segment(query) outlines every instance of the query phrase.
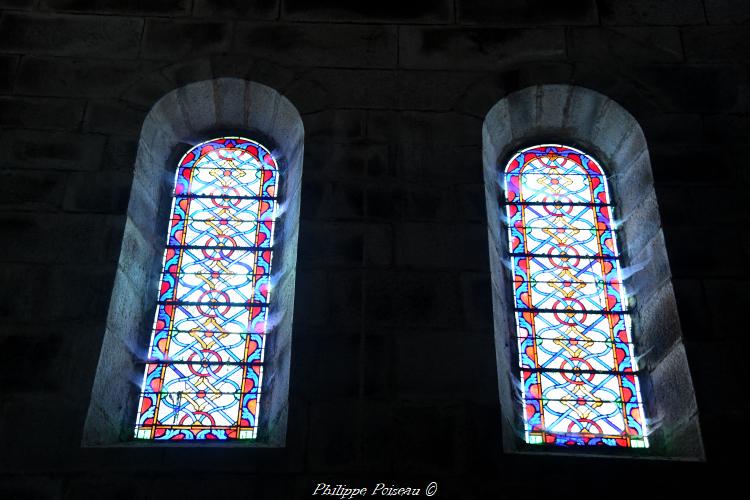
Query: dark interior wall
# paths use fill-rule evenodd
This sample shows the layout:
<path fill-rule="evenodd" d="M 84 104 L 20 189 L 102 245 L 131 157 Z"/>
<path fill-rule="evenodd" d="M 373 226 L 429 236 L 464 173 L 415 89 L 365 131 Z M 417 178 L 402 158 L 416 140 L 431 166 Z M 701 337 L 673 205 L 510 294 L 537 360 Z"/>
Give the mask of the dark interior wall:
<path fill-rule="evenodd" d="M 750 141 L 750 5 L 743 0 L 582 0 L 578 2 L 422 0 L 362 5 L 344 1 L 260 0 L 249 2 L 226 0 L 0 0 L 0 263 L 0 494 L 5 498 L 204 498 L 208 495 L 274 499 L 307 497 L 319 481 L 371 487 L 378 482 L 417 487 L 437 480 L 443 498 L 490 498 L 531 482 L 537 492 L 583 481 L 590 487 L 651 481 L 684 486 L 730 478 L 745 416 L 742 314 L 748 277 L 743 264 L 750 253 L 747 146 Z M 647 140 L 708 461 L 704 464 L 503 455 L 494 354 L 481 147 L 481 123 L 490 106 L 512 91 L 538 83 L 570 83 L 594 89 L 617 101 L 640 122 Z M 226 75 L 271 85 L 300 110 L 306 131 L 287 444 L 285 449 L 81 449 L 80 443 L 120 247 L 140 127 L 148 110 L 161 96 L 187 83 Z"/>

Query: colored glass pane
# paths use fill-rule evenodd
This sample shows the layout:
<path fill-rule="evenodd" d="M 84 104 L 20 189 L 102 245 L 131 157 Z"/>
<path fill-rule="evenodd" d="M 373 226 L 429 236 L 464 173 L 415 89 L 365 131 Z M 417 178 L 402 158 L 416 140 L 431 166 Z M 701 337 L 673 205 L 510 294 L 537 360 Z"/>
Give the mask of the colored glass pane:
<path fill-rule="evenodd" d="M 516 328 L 526 442 L 533 444 L 578 445 L 601 445 L 619 447 L 648 447 L 636 360 L 633 351 L 630 317 L 622 277 L 612 206 L 603 170 L 593 158 L 576 149 L 559 145 L 539 145 L 519 151 L 508 164 L 504 173 L 510 254 L 512 267 Z"/>
<path fill-rule="evenodd" d="M 264 343 L 271 285 L 270 279 L 278 171 L 274 157 L 261 145 L 248 139 L 228 137 L 208 141 L 193 147 L 179 162 L 175 178 L 172 205 L 155 315 L 138 408 L 135 437 L 141 439 L 172 440 L 208 439 L 251 439 L 256 437 L 263 371 Z"/>

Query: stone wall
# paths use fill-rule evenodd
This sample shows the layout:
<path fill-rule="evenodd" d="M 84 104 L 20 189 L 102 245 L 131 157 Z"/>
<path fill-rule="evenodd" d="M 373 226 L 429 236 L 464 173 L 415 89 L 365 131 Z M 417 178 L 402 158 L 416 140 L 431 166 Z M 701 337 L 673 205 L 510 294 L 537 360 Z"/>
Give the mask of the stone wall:
<path fill-rule="evenodd" d="M 556 489 L 574 473 L 598 492 L 614 485 L 637 488 L 639 479 L 691 487 L 710 480 L 729 480 L 742 439 L 730 432 L 744 427 L 748 405 L 744 390 L 742 309 L 749 277 L 742 264 L 749 257 L 746 146 L 750 140 L 750 6 L 744 0 L 522 1 L 420 0 L 358 4 L 336 0 L 136 0 L 0 0 L 0 222 L 3 228 L 0 263 L 0 494 L 5 498 L 199 498 L 306 498 L 320 481 L 372 487 L 377 482 L 420 487 L 437 480 L 443 498 L 493 498 L 533 482 L 537 492 Z M 502 97 L 532 84 L 571 83 L 595 90 L 618 102 L 639 121 L 647 142 L 684 342 L 695 388 L 707 461 L 703 464 L 503 454 L 495 359 L 482 161 L 482 123 L 487 112 Z M 162 96 L 189 83 L 220 77 L 242 78 L 275 88 L 299 110 L 306 131 L 286 447 L 281 449 L 88 449 L 80 446 L 120 251 L 140 129 L 148 112 Z"/>

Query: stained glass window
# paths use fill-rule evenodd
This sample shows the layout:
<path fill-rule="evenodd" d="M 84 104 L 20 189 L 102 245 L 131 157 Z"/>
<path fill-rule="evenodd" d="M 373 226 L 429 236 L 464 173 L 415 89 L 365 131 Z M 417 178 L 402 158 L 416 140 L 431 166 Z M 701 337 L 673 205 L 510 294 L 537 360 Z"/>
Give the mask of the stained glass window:
<path fill-rule="evenodd" d="M 215 440 L 256 438 L 262 382 L 265 334 L 270 296 L 270 278 L 277 193 L 278 169 L 271 152 L 256 142 L 236 136 L 207 141 L 194 147 L 179 161 L 175 178 L 172 205 L 155 315 L 138 408 L 135 437 L 141 439 L 170 440 L 210 439 Z"/>
<path fill-rule="evenodd" d="M 648 446 L 637 368 L 631 337 L 631 322 L 623 282 L 611 201 L 604 172 L 592 157 L 574 148 L 558 145 L 539 145 L 519 151 L 508 163 L 504 174 L 510 253 L 512 268 L 517 338 L 526 442 L 531 444 L 584 445 L 643 448 Z"/>

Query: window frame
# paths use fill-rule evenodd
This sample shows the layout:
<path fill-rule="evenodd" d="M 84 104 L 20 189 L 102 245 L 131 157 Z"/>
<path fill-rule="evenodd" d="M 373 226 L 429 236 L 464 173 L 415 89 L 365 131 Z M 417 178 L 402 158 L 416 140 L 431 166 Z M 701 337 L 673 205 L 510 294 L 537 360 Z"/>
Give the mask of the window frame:
<path fill-rule="evenodd" d="M 284 447 L 286 438 L 292 327 L 304 131 L 299 113 L 289 101 L 271 88 L 254 82 L 231 78 L 221 78 L 190 84 L 168 93 L 155 104 L 145 119 L 140 138 L 120 257 L 111 298 L 107 322 L 82 441 L 83 447 L 119 446 L 150 447 Z M 278 204 L 284 207 L 275 226 L 273 268 L 274 289 L 269 314 L 274 323 L 267 331 L 265 365 L 259 412 L 258 433 L 255 439 L 215 441 L 193 440 L 182 442 L 136 439 L 133 435 L 145 356 L 148 349 L 171 204 L 174 177 L 180 158 L 196 144 L 221 136 L 246 137 L 262 144 L 272 152 L 280 171 Z"/>
<path fill-rule="evenodd" d="M 704 460 L 697 408 L 680 327 L 663 233 L 661 227 L 645 137 L 636 120 L 616 102 L 595 91 L 572 85 L 540 85 L 519 90 L 498 101 L 488 113 L 483 125 L 483 157 L 490 257 L 494 325 L 498 381 L 502 411 L 503 448 L 506 452 L 517 453 L 664 458 L 688 460 Z M 641 388 L 649 433 L 650 448 L 564 447 L 526 444 L 523 438 L 523 421 L 518 384 L 517 349 L 514 343 L 516 325 L 510 272 L 506 265 L 508 254 L 507 232 L 502 222 L 505 218 L 503 184 L 505 167 L 514 153 L 526 147 L 547 143 L 562 144 L 584 151 L 595 159 L 606 170 L 611 199 L 619 225 L 617 234 L 622 266 L 635 272 L 624 280 L 625 288 L 634 298 L 632 335 L 641 374 Z"/>

